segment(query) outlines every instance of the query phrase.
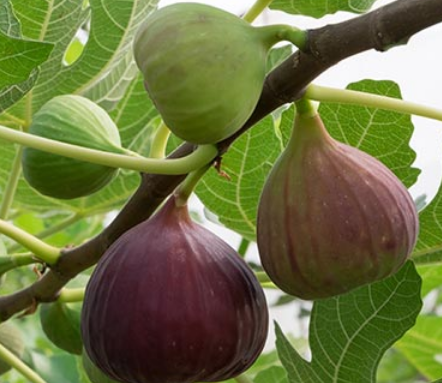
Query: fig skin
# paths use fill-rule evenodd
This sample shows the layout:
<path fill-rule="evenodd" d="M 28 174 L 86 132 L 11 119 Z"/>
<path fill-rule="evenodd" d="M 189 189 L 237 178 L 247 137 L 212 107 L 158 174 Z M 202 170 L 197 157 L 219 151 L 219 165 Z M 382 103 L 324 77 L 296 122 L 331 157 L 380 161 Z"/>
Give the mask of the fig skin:
<path fill-rule="evenodd" d="M 62 95 L 49 100 L 34 116 L 29 129 L 29 133 L 42 137 L 51 139 L 88 148 L 123 154 L 118 128 L 104 109 L 88 99 L 77 95 Z M 101 165 L 94 164 L 26 147 L 23 151 L 22 159 L 23 173 L 24 177 L 31 187 L 46 196 L 59 199 L 72 199 L 87 196 L 96 192 L 108 184 L 117 175 L 117 169 Z"/>
<path fill-rule="evenodd" d="M 175 198 L 171 197 L 156 215 L 127 232 L 111 246 L 97 265 L 86 288 L 82 317 L 82 333 L 85 349 L 92 362 L 111 378 L 124 383 L 183 383 L 223 381 L 233 377 L 244 371 L 254 362 L 261 352 L 267 336 L 268 326 L 268 313 L 264 293 L 254 274 L 233 248 L 209 231 L 191 220 L 186 206 L 176 207 Z"/>
<path fill-rule="evenodd" d="M 250 116 L 257 103 L 263 87 L 267 54 L 272 45 L 287 38 L 284 34 L 287 30 L 288 26 L 278 26 L 254 27 L 240 18 L 228 12 L 205 4 L 189 3 L 178 3 L 161 8 L 149 16 L 139 29 L 134 41 L 134 55 L 137 64 L 144 76 L 146 89 L 166 124 L 174 134 L 184 140 L 197 144 L 210 144 L 218 142 L 236 132 Z"/>
<path fill-rule="evenodd" d="M 262 265 L 272 281 L 284 291 L 299 298 L 311 300 L 336 296 L 358 287 L 384 278 L 396 272 L 406 261 L 414 248 L 418 231 L 418 215 L 412 198 L 401 182 L 388 168 L 375 158 L 357 149 L 334 140 L 327 132 L 319 116 L 297 115 L 293 132 L 288 146 L 277 161 L 268 177 L 260 199 L 257 222 L 257 242 Z"/>

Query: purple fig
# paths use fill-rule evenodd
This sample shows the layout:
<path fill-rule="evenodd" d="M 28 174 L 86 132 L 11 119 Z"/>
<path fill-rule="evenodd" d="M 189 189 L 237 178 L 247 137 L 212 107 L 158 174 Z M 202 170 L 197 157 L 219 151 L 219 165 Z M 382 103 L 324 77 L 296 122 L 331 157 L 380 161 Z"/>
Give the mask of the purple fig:
<path fill-rule="evenodd" d="M 173 196 L 153 217 L 130 230 L 112 245 L 97 265 L 86 288 L 82 317 L 82 333 L 85 349 L 93 363 L 111 378 L 126 383 L 184 383 L 222 381 L 240 374 L 254 362 L 262 350 L 266 339 L 268 327 L 268 313 L 264 293 L 254 274 L 233 248 L 206 229 L 191 220 L 186 206 L 177 207 Z"/>
<path fill-rule="evenodd" d="M 268 177 L 260 199 L 257 224 L 257 242 L 262 265 L 272 281 L 285 292 L 304 299 L 317 299 L 339 295 L 355 288 L 384 278 L 396 272 L 405 262 L 412 251 L 416 241 L 418 229 L 417 211 L 410 195 L 399 179 L 384 165 L 373 157 L 357 149 L 334 140 L 327 132 L 319 116 L 297 115 L 289 144 L 276 163 Z"/>

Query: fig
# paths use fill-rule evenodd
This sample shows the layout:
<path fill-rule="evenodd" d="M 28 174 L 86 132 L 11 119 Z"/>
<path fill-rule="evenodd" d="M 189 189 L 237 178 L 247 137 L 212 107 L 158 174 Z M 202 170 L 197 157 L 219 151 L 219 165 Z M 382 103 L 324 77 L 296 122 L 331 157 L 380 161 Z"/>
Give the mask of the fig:
<path fill-rule="evenodd" d="M 164 7 L 149 15 L 138 31 L 134 41 L 134 53 L 136 62 L 144 77 L 146 89 L 166 124 L 174 134 L 184 140 L 197 144 L 212 144 L 220 141 L 236 132 L 250 116 L 257 103 L 263 87 L 267 53 L 273 45 L 282 40 L 295 41 L 301 32 L 287 25 L 276 25 L 261 27 L 254 27 L 240 18 L 223 10 L 205 4 L 189 3 L 178 3 Z"/>
<path fill-rule="evenodd" d="M 56 346 L 70 353 L 74 354 L 81 355 L 83 347 L 80 330 L 80 309 L 74 305 L 70 305 L 58 302 L 51 303 L 45 303 L 40 305 L 40 320 L 43 331 L 50 341 Z"/>
<path fill-rule="evenodd" d="M 64 95 L 55 97 L 46 103 L 34 116 L 30 126 L 29 133 L 67 143 L 94 149 L 123 154 L 118 128 L 104 109 L 88 99 L 78 95 Z M 117 169 L 73 159 L 26 147 L 23 152 L 22 158 L 23 174 L 29 185 L 44 195 L 60 199 L 71 199 L 89 195 L 102 188 L 112 180 L 117 173 Z"/>
<path fill-rule="evenodd" d="M 268 313 L 264 293 L 255 275 L 234 249 L 209 231 L 191 220 L 186 206 L 178 206 L 172 196 L 154 216 L 131 229 L 118 239 L 108 250 L 99 262 L 86 287 L 81 324 L 84 347 L 93 363 L 111 378 L 123 383 L 191 383 L 199 381 L 209 382 L 226 380 L 243 372 L 254 362 L 262 350 L 266 339 L 268 327 Z"/>
<path fill-rule="evenodd" d="M 336 296 L 358 287 L 384 278 L 396 272 L 405 262 L 412 251 L 416 241 L 418 229 L 418 219 L 415 205 L 408 191 L 394 173 L 378 160 L 363 151 L 337 141 L 330 136 L 318 114 L 298 114 L 295 119 L 293 132 L 287 147 L 276 162 L 267 179 L 260 198 L 257 222 L 257 244 L 262 265 L 272 281 L 284 291 L 299 298 L 312 300 Z"/>
<path fill-rule="evenodd" d="M 20 330 L 16 326 L 9 322 L 5 322 L 0 325 L 0 344 L 2 345 L 14 354 L 20 358 L 23 356 L 25 348 L 24 341 Z M 0 375 L 4 374 L 11 369 L 11 366 L 3 360 L 0 360 Z"/>

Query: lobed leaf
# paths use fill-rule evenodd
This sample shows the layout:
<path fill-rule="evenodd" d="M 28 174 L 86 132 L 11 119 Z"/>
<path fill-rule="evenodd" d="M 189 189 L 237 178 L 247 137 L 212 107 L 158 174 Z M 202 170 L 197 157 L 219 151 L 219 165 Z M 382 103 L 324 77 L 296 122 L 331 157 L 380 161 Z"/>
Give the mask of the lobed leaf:
<path fill-rule="evenodd" d="M 301 357 L 286 339 L 280 328 L 276 326 L 277 340 L 276 345 L 282 362 L 287 371 L 290 383 L 371 383 L 375 381 L 377 367 L 381 357 L 387 349 L 409 329 L 413 326 L 421 308 L 420 291 L 421 280 L 412 262 L 408 261 L 398 273 L 384 280 L 355 290 L 347 294 L 324 300 L 319 300 L 314 303 L 311 320 L 309 339 L 313 359 L 309 363 Z"/>
<path fill-rule="evenodd" d="M 420 315 L 417 320 L 415 326 L 408 331 L 406 335 L 395 344 L 395 348 L 401 352 L 419 371 L 422 374 L 429 379 L 439 379 L 442 375 L 442 318 L 434 316 Z"/>
<path fill-rule="evenodd" d="M 269 6 L 273 9 L 284 11 L 286 13 L 303 15 L 318 18 L 322 17 L 328 14 L 333 14 L 339 11 L 344 11 L 354 13 L 366 13 L 372 6 L 376 0 L 276 0 Z"/>

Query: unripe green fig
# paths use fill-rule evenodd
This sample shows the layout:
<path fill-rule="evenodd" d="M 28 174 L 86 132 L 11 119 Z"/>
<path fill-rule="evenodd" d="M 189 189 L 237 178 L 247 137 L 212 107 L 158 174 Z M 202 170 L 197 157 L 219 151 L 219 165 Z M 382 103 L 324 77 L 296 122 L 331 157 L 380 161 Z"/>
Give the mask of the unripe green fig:
<path fill-rule="evenodd" d="M 51 303 L 44 303 L 40 305 L 40 320 L 42 328 L 45 334 L 52 343 L 58 347 L 70 353 L 80 355 L 82 352 L 83 345 L 80 330 L 80 319 L 81 315 L 80 311 L 80 307 L 75 307 L 75 305 L 70 305 L 58 302 L 53 302 Z"/>
<path fill-rule="evenodd" d="M 150 15 L 141 26 L 134 41 L 134 52 L 136 62 L 144 76 L 146 89 L 166 124 L 175 135 L 187 141 L 198 144 L 216 143 L 236 132 L 250 116 L 258 101 L 263 86 L 267 53 L 274 44 L 283 40 L 293 41 L 300 37 L 300 32 L 289 26 L 277 25 L 262 27 L 254 27 L 240 18 L 223 10 L 208 5 L 193 3 L 177 3 L 162 8 Z"/>
<path fill-rule="evenodd" d="M 5 322 L 0 325 L 0 344 L 2 345 L 18 357 L 21 358 L 23 355 L 25 348 L 25 346 L 21 331 L 14 325 L 9 322 Z M 11 369 L 11 366 L 7 363 L 0 359 L 0 375 L 4 374 Z"/>
<path fill-rule="evenodd" d="M 414 248 L 418 231 L 418 218 L 415 205 L 410 195 L 399 179 L 381 162 L 364 152 L 335 140 L 327 133 L 319 115 L 296 115 L 294 129 L 289 144 L 275 164 L 266 181 L 259 203 L 257 226 L 257 239 L 260 258 L 263 266 L 272 281 L 284 291 L 300 298 L 313 300 L 342 294 L 360 286 L 382 279 L 396 272 L 405 262 Z"/>
<path fill-rule="evenodd" d="M 261 353 L 268 332 L 268 313 L 264 293 L 255 275 L 235 250 L 208 230 L 192 221 L 185 206 L 176 206 L 175 197 L 171 197 L 155 215 L 128 231 L 112 245 L 98 263 L 86 288 L 81 324 L 84 347 L 92 362 L 111 378 L 123 383 L 187 383 L 223 381 L 238 375 L 249 367 Z"/>
<path fill-rule="evenodd" d="M 42 137 L 94 149 L 117 153 L 125 153 L 122 148 L 118 129 L 106 111 L 90 100 L 81 96 L 73 95 L 65 95 L 55 97 L 46 103 L 34 116 L 28 133 Z M 109 183 L 117 173 L 117 169 L 90 163 L 26 147 L 23 152 L 22 161 L 24 178 L 32 187 L 44 195 L 60 199 L 71 199 L 89 195 L 99 190 Z"/>

